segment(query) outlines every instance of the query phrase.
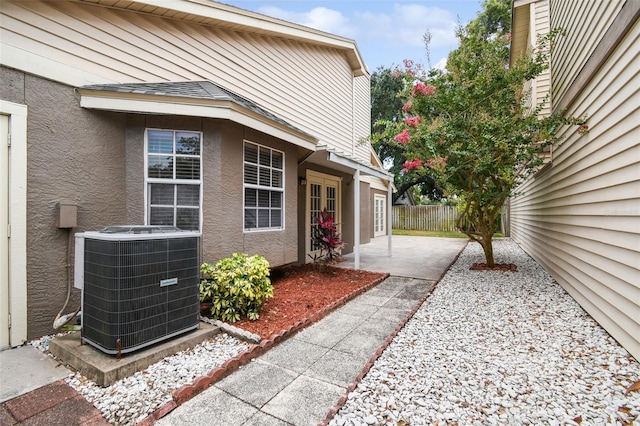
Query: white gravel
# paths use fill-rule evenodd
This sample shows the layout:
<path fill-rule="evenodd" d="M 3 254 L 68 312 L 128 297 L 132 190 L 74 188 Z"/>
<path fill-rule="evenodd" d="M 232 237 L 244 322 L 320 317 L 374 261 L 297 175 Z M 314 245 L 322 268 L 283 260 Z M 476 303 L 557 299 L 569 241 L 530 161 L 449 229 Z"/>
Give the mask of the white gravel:
<path fill-rule="evenodd" d="M 115 425 L 134 425 L 171 400 L 171 392 L 185 385 L 194 383 L 197 378 L 206 375 L 229 359 L 249 349 L 247 343 L 225 333 L 220 333 L 193 348 L 180 352 L 151 365 L 144 370 L 121 380 L 108 387 L 102 387 L 78 373 L 72 375 L 65 381 L 100 410 L 105 419 Z M 46 336 L 30 343 L 45 353 L 48 349 L 48 343 L 53 336 Z"/>
<path fill-rule="evenodd" d="M 331 422 L 331 426 L 356 425 L 432 425 L 436 424 L 485 425 L 503 424 L 516 425 L 640 425 L 640 392 L 632 391 L 625 395 L 625 389 L 640 379 L 640 364 L 605 331 L 534 261 L 510 239 L 495 240 L 494 247 L 497 263 L 516 263 L 518 272 L 469 271 L 471 264 L 485 261 L 480 245 L 471 242 L 428 299 L 395 338 L 354 391 L 349 394 L 347 402 Z"/>

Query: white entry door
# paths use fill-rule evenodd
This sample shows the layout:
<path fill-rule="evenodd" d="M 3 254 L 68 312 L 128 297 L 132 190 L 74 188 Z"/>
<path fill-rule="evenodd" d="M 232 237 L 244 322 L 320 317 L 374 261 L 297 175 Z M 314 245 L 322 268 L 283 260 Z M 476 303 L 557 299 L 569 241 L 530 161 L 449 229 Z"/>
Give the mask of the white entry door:
<path fill-rule="evenodd" d="M 333 215 L 338 226 L 338 232 L 340 232 L 340 210 L 341 201 L 340 190 L 340 186 L 341 178 L 309 170 L 307 171 L 306 224 L 306 263 L 311 262 L 314 255 L 319 254 L 320 248 L 313 240 L 314 230 L 317 226 L 317 218 L 320 217 L 320 213 L 325 207 L 329 213 Z"/>
<path fill-rule="evenodd" d="M 9 156 L 8 139 L 9 125 L 8 116 L 4 115 L 0 115 L 0 349 L 9 347 L 10 341 L 9 336 L 9 237 L 8 233 L 9 219 Z"/>
<path fill-rule="evenodd" d="M 374 194 L 374 237 L 386 235 L 386 196 L 378 194 Z"/>

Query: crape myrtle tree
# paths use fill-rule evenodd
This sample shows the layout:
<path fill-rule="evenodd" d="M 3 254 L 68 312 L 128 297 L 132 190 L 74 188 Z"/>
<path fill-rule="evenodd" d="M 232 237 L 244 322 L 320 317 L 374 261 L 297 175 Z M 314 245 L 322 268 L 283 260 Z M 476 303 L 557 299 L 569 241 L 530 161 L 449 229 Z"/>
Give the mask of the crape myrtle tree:
<path fill-rule="evenodd" d="M 404 164 L 403 173 L 416 175 L 433 174 L 446 197 L 458 197 L 460 213 L 458 226 L 469 238 L 483 246 L 487 267 L 495 267 L 492 238 L 496 230 L 496 220 L 507 198 L 514 195 L 515 188 L 542 164 L 542 152 L 546 146 L 557 142 L 556 129 L 563 124 L 578 125 L 578 132 L 586 131 L 585 119 L 567 117 L 561 112 L 540 118 L 539 113 L 545 102 L 532 107 L 527 93 L 523 91 L 524 83 L 536 77 L 549 66 L 549 56 L 555 39 L 561 34 L 557 29 L 537 40 L 537 46 L 512 66 L 508 66 L 510 35 L 498 29 L 490 35 L 478 36 L 471 25 L 458 29 L 459 47 L 449 55 L 446 71 L 431 70 L 425 79 L 413 78 L 403 91 L 408 101 L 403 107 L 404 117 L 393 126 L 387 126 L 386 133 L 392 132 L 394 141 L 403 150 L 407 160 Z"/>
<path fill-rule="evenodd" d="M 442 194 L 430 173 L 419 174 L 410 174 L 402 173 L 403 165 L 407 159 L 404 150 L 393 141 L 393 134 L 386 131 L 387 127 L 393 127 L 404 118 L 402 109 L 407 100 L 404 91 L 406 84 L 416 78 L 425 78 L 426 74 L 420 65 L 406 59 L 402 68 L 398 66 L 386 67 L 378 67 L 371 77 L 371 143 L 374 150 L 384 164 L 388 164 L 390 172 L 394 174 L 394 183 L 397 190 L 393 195 L 393 203 L 406 192 L 416 188 L 418 192 L 432 200 L 441 200 Z"/>

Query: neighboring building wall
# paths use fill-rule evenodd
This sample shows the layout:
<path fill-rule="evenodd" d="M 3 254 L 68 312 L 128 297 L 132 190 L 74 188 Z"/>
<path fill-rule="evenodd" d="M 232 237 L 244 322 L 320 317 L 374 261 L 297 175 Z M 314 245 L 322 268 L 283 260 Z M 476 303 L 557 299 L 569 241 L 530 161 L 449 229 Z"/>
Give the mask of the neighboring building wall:
<path fill-rule="evenodd" d="M 554 109 L 566 93 L 578 74 L 592 54 L 624 4 L 625 0 L 590 1 L 576 0 L 551 1 L 551 28 L 561 28 L 566 31 L 565 36 L 559 38 L 555 50 L 552 55 L 552 69 L 553 91 L 552 96 Z"/>
<path fill-rule="evenodd" d="M 552 166 L 517 189 L 522 195 L 511 200 L 511 235 L 531 255 L 616 339 L 639 360 L 640 358 L 640 177 L 640 59 L 637 47 L 640 43 L 640 24 L 633 20 L 629 31 L 619 44 L 608 45 L 612 40 L 602 39 L 607 26 L 613 24 L 612 16 L 620 7 L 620 2 L 551 2 L 566 9 L 552 11 L 552 26 L 566 26 L 568 31 L 566 41 L 558 46 L 553 65 L 554 104 L 563 102 L 562 96 L 572 90 L 571 84 L 598 43 L 604 43 L 611 54 L 599 67 L 587 64 L 593 75 L 579 91 L 574 101 L 567 105 L 569 116 L 588 116 L 589 133 L 583 136 L 576 133 L 575 126 L 560 128 L 559 136 L 567 138 L 554 149 Z"/>
<path fill-rule="evenodd" d="M 60 73 L 72 85 L 112 82 L 120 83 L 201 80 L 208 79 L 252 100 L 266 109 L 318 138 L 323 143 L 353 155 L 354 139 L 368 135 L 368 75 L 355 78 L 343 52 L 336 49 L 273 37 L 257 35 L 140 13 L 68 1 L 52 2 L 37 1 L 3 2 L 0 12 L 0 39 L 10 47 L 3 52 L 4 57 L 18 61 L 14 56 L 27 59 L 28 52 L 37 55 L 42 64 L 47 60 L 51 63 L 42 73 Z M 362 158 L 368 161 L 368 153 Z"/>
<path fill-rule="evenodd" d="M 531 10 L 530 15 L 532 20 L 529 44 L 533 50 L 536 45 L 539 37 L 548 34 L 550 30 L 549 7 L 549 0 L 543 0 L 530 4 Z M 551 101 L 550 97 L 551 83 L 550 77 L 551 73 L 550 69 L 546 69 L 532 82 L 531 95 L 532 93 L 531 105 L 537 107 L 544 102 L 544 106 L 540 114 L 544 116 L 551 114 Z"/>

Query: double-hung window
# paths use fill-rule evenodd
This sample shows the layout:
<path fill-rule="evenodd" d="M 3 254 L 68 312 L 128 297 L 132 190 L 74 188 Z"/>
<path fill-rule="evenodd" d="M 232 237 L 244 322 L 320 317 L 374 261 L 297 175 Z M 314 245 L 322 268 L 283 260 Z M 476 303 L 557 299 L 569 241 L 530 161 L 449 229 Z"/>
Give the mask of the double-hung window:
<path fill-rule="evenodd" d="M 199 230 L 201 219 L 201 154 L 202 134 L 198 132 L 147 129 L 145 138 L 146 146 L 146 220 L 148 225 L 172 225 L 184 230 Z"/>
<path fill-rule="evenodd" d="M 245 231 L 284 229 L 284 152 L 254 143 L 244 141 L 244 227 Z"/>

